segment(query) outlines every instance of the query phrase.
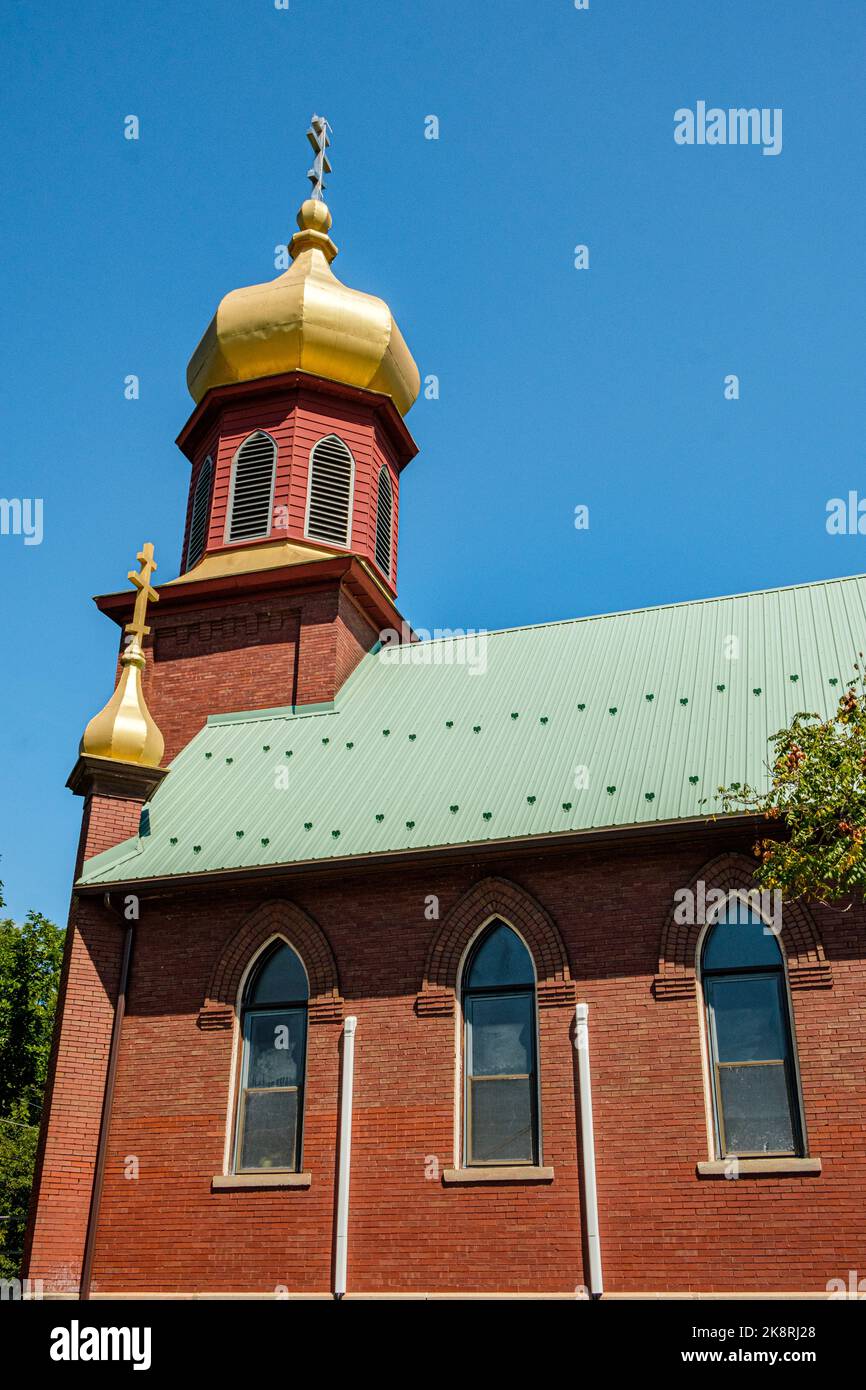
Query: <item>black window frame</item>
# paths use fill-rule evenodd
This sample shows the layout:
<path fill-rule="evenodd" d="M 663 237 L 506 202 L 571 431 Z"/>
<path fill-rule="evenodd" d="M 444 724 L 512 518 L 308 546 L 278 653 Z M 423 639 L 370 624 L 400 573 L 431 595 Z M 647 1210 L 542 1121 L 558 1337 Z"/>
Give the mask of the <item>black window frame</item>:
<path fill-rule="evenodd" d="M 541 1139 L 539 1085 L 537 991 L 535 977 L 532 984 L 473 986 L 469 984 L 474 964 L 480 951 L 491 936 L 502 928 L 512 932 L 526 952 L 535 973 L 531 953 L 522 938 L 506 920 L 494 919 L 478 934 L 465 964 L 462 977 L 461 1002 L 463 1029 L 462 1081 L 462 1138 L 464 1167 L 534 1167 L 540 1163 Z M 527 1080 L 529 1088 L 531 1125 L 531 1157 L 526 1159 L 503 1158 L 474 1158 L 472 1143 L 471 1098 L 473 1081 L 500 1081 L 509 1079 Z M 511 1075 L 500 1074 L 476 1076 L 471 1070 L 472 1054 L 472 1005 L 477 998 L 520 997 L 529 999 L 530 1008 L 530 1072 Z"/>
<path fill-rule="evenodd" d="M 720 1160 L 762 1158 L 797 1158 L 806 1156 L 805 1131 L 799 1085 L 796 1047 L 785 963 L 780 941 L 776 940 L 779 957 L 777 965 L 766 964 L 704 968 L 703 963 L 713 931 L 736 925 L 717 920 L 708 926 L 701 947 L 701 984 L 707 1044 L 716 1153 Z M 784 1069 L 793 1143 L 790 1149 L 767 1149 L 735 1150 L 727 1148 L 720 1071 L 725 1066 L 782 1065 Z M 785 1050 L 784 1057 L 725 1063 L 719 1061 L 713 1012 L 713 997 L 717 983 L 757 977 L 775 979 Z M 756 922 L 762 920 L 754 912 Z"/>
<path fill-rule="evenodd" d="M 309 1020 L 309 990 L 305 999 L 270 1001 L 259 1004 L 247 1002 L 254 993 L 261 975 L 273 957 L 284 948 L 290 950 L 296 957 L 305 975 L 306 971 L 301 957 L 291 944 L 281 939 L 260 954 L 245 986 L 240 1019 L 241 1038 L 242 1042 L 232 1171 L 238 1175 L 269 1173 L 299 1173 L 302 1169 L 303 1142 Z M 297 1092 L 297 1116 L 293 1162 L 292 1166 L 268 1167 L 246 1166 L 242 1165 L 247 1099 L 250 1092 L 260 1094 L 266 1091 Z M 250 1057 L 250 1022 L 255 1017 L 268 1014 L 284 1016 L 289 1014 L 302 1015 L 303 1050 L 300 1082 L 296 1086 L 273 1087 L 251 1087 L 247 1085 Z"/>

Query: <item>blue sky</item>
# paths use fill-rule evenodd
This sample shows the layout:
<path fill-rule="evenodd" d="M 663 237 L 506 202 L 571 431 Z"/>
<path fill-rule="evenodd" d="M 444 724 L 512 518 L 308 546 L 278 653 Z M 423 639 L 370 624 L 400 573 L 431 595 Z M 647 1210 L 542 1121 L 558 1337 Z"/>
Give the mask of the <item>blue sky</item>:
<path fill-rule="evenodd" d="M 189 467 L 172 442 L 190 412 L 185 364 L 222 293 L 275 276 L 274 247 L 291 235 L 310 157 L 304 134 L 312 110 L 325 112 L 334 129 L 330 191 L 340 279 L 388 299 L 423 373 L 440 377 L 440 399 L 419 401 L 407 419 L 421 450 L 402 480 L 400 603 L 416 626 L 494 628 L 855 573 L 865 569 L 866 537 L 826 534 L 827 500 L 865 487 L 863 88 L 866 10 L 860 0 L 726 0 L 726 4 L 595 0 L 582 12 L 569 0 L 374 0 L 213 1 L 138 5 L 79 2 L 6 9 L 0 95 L 5 157 L 0 360 L 5 400 L 0 496 L 44 499 L 43 543 L 0 534 L 0 639 L 3 655 L 0 874 L 13 913 L 36 907 L 64 921 L 82 804 L 64 787 L 84 724 L 111 694 L 116 634 L 89 596 L 119 588 L 142 540 L 154 540 L 162 580 L 176 574 Z M 673 112 L 702 100 L 717 107 L 783 108 L 783 152 L 767 158 L 758 146 L 677 146 Z M 124 399 L 124 377 L 140 376 L 140 400 Z M 140 140 L 123 139 L 126 115 L 140 117 Z M 590 269 L 574 269 L 575 245 L 589 245 Z M 724 399 L 726 375 L 739 375 L 740 400 Z M 589 506 L 589 530 L 574 529 L 574 508 Z M 439 117 L 439 141 L 424 139 L 426 116 Z"/>

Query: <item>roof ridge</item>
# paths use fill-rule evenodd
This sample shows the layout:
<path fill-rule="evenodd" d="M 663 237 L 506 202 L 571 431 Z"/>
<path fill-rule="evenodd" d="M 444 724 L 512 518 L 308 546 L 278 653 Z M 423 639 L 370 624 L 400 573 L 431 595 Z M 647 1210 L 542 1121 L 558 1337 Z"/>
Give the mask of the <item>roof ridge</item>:
<path fill-rule="evenodd" d="M 482 636 L 489 637 L 513 633 L 539 630 L 613 618 L 728 601 L 737 598 L 748 598 L 807 589 L 817 589 L 833 584 L 866 580 L 866 572 L 788 585 L 680 600 L 628 609 L 610 611 L 495 629 L 476 628 L 454 629 L 451 636 L 432 637 L 424 640 L 424 645 L 431 645 L 435 642 L 464 640 Z"/>

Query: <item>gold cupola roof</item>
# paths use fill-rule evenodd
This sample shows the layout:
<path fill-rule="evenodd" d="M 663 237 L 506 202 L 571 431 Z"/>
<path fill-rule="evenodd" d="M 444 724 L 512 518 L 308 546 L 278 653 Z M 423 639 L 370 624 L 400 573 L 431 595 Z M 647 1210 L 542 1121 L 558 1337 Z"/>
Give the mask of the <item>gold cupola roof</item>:
<path fill-rule="evenodd" d="M 336 382 L 388 395 L 403 416 L 416 400 L 421 385 L 418 368 L 387 304 L 382 299 L 342 285 L 330 268 L 338 250 L 329 235 L 332 217 L 322 198 L 308 198 L 297 215 L 299 230 L 288 244 L 293 265 L 273 281 L 234 290 L 223 298 L 190 361 L 187 373 L 188 388 L 196 403 L 213 387 L 301 370 Z"/>
<path fill-rule="evenodd" d="M 164 753 L 164 738 L 148 710 L 142 691 L 141 676 L 146 661 L 142 645 L 143 637 L 151 631 L 145 624 L 147 601 L 158 601 L 158 594 L 150 584 L 150 576 L 156 568 L 152 543 L 146 543 L 137 556 L 141 566 L 139 572 L 131 571 L 128 577 L 137 590 L 133 621 L 124 628 L 129 640 L 121 656 L 121 675 L 114 693 L 104 708 L 88 722 L 80 746 L 80 754 L 150 768 L 158 767 Z"/>

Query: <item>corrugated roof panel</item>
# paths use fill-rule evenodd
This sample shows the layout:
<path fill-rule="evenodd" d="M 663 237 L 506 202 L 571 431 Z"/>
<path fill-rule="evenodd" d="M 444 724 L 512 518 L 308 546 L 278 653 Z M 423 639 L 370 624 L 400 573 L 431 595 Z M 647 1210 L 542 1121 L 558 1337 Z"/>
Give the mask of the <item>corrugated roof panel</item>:
<path fill-rule="evenodd" d="M 148 807 L 148 832 L 88 861 L 81 882 L 92 884 L 256 867 L 691 818 L 708 813 L 701 801 L 732 781 L 764 784 L 769 737 L 800 709 L 831 713 L 866 639 L 866 577 L 861 577 L 487 634 L 482 645 L 453 638 L 366 657 L 330 708 L 218 716 L 181 752 Z"/>

